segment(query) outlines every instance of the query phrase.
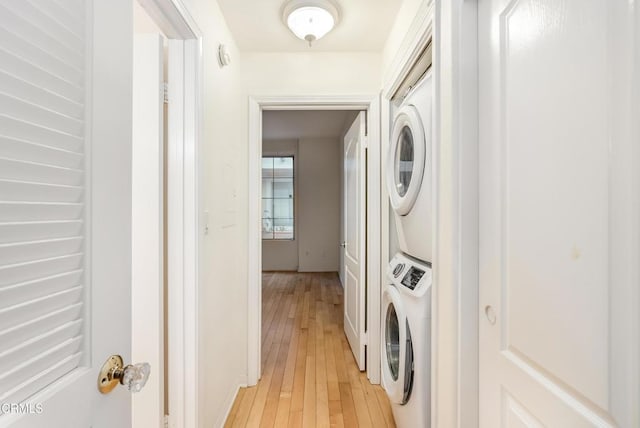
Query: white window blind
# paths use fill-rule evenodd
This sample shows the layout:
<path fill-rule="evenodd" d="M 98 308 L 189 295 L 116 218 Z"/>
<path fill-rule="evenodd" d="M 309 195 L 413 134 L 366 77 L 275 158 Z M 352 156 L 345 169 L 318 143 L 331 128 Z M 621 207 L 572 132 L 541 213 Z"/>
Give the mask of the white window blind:
<path fill-rule="evenodd" d="M 85 279 L 85 133 L 85 13 L 83 0 L 0 0 L 0 403 L 18 403 L 80 366 L 83 354 Z"/>

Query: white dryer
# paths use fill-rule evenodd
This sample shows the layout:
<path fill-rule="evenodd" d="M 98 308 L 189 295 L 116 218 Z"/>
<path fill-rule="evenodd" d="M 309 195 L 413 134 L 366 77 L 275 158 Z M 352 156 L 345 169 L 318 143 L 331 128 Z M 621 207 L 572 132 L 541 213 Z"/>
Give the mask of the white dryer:
<path fill-rule="evenodd" d="M 418 259 L 428 262 L 432 262 L 432 251 L 433 233 L 431 229 L 432 223 L 432 185 L 433 181 L 432 148 L 432 111 L 433 89 L 432 74 L 430 70 L 415 86 L 395 112 L 387 161 L 386 181 L 392 207 L 393 207 L 400 250 Z"/>
<path fill-rule="evenodd" d="M 430 426 L 430 385 L 431 297 L 432 273 L 431 268 L 426 264 L 399 253 L 390 261 L 388 275 L 389 283 L 384 290 L 382 330 L 383 337 L 381 353 L 382 365 L 382 385 L 389 397 L 397 428 L 426 428 Z"/>

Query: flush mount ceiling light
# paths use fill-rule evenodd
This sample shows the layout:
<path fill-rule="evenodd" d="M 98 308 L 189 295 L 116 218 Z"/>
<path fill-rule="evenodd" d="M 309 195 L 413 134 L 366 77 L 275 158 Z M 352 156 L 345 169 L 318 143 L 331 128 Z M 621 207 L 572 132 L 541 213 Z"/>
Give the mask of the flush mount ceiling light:
<path fill-rule="evenodd" d="M 308 42 L 310 47 L 314 41 L 318 40 L 332 30 L 339 20 L 339 13 L 337 8 L 328 0 L 292 0 L 285 4 L 283 12 L 283 20 L 291 31 L 299 38 Z"/>

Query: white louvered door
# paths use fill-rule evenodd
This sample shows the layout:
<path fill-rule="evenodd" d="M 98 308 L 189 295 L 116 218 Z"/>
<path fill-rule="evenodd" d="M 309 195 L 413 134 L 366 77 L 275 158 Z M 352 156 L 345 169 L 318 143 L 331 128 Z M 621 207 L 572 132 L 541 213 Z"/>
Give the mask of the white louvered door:
<path fill-rule="evenodd" d="M 130 363 L 130 205 L 131 83 L 130 34 L 113 35 L 109 24 L 132 15 L 127 1 L 39 0 L 0 0 L 0 427 L 127 427 L 130 423 L 130 395 L 122 386 L 107 396 L 97 392 L 98 371 L 110 354 L 122 354 L 126 363 Z"/>

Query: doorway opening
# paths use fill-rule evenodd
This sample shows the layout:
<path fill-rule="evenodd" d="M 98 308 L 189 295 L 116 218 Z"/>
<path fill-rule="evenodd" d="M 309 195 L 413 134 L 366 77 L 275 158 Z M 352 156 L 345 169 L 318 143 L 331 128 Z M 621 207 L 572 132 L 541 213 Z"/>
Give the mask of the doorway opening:
<path fill-rule="evenodd" d="M 189 13 L 170 0 L 138 0 L 133 2 L 134 28 L 132 162 L 132 357 L 134 361 L 149 362 L 152 372 L 143 394 L 135 395 L 132 402 L 132 427 L 155 425 L 198 426 L 198 285 L 197 276 L 199 248 L 198 203 L 198 160 L 200 134 L 201 54 L 200 31 Z"/>
<path fill-rule="evenodd" d="M 254 258 L 250 264 L 250 276 L 258 280 L 250 284 L 250 294 L 258 298 L 250 301 L 249 340 L 257 339 L 253 353 L 249 357 L 250 364 L 255 363 L 256 379 L 249 378 L 249 385 L 258 384 L 256 389 L 241 389 L 226 421 L 236 424 L 259 422 L 280 424 L 295 421 L 301 424 L 329 425 L 330 419 L 341 418 L 346 425 L 368 424 L 378 426 L 394 426 L 389 401 L 379 384 L 379 348 L 366 339 L 376 337 L 379 343 L 379 286 L 377 273 L 379 250 L 370 244 L 379 240 L 378 216 L 371 224 L 371 211 L 377 201 L 375 197 L 367 198 L 367 194 L 376 195 L 380 193 L 367 187 L 380 182 L 370 174 L 379 174 L 379 150 L 377 97 L 361 101 L 337 99 L 328 104 L 302 100 L 287 100 L 292 104 L 275 106 L 257 101 L 250 118 L 251 159 L 250 214 L 253 218 L 250 232 Z M 353 403 L 363 404 L 366 411 L 357 412 Z"/>
<path fill-rule="evenodd" d="M 249 278 L 248 345 L 248 385 L 256 385 L 263 374 L 263 338 L 270 333 L 263 331 L 263 271 L 288 271 L 297 275 L 310 271 L 335 272 L 321 275 L 314 281 L 320 282 L 331 280 L 341 288 L 335 291 L 343 299 L 342 285 L 349 283 L 354 276 L 358 282 L 353 289 L 368 293 L 359 307 L 361 324 L 353 323 L 354 341 L 349 338 L 360 370 L 365 370 L 371 383 L 379 384 L 380 368 L 379 339 L 380 313 L 380 252 L 379 177 L 380 173 L 379 100 L 377 95 L 369 97 L 336 97 L 332 98 L 304 97 L 273 97 L 250 100 Z M 338 130 L 324 144 L 289 134 L 269 135 L 273 127 L 278 128 L 286 116 L 299 116 L 296 125 L 301 126 L 303 115 L 340 116 Z M 357 229 L 357 223 L 347 223 L 341 213 L 348 213 L 359 208 L 363 227 L 350 247 L 362 250 L 362 276 L 339 268 L 344 265 L 345 241 L 341 235 L 349 225 Z M 352 150 L 351 179 L 344 172 L 345 137 L 354 122 L 362 132 L 361 144 L 346 144 Z M 350 205 L 345 204 L 343 187 L 349 184 L 355 189 L 361 183 L 357 196 L 348 200 Z M 292 280 L 287 275 L 266 273 L 266 283 Z M 357 181 L 354 166 L 361 161 L 362 180 Z M 315 216 L 319 216 L 321 226 L 307 228 Z M 327 127 L 309 116 L 309 125 Z M 271 172 L 263 172 L 263 162 L 272 166 Z M 323 167 L 317 164 L 324 155 L 328 163 Z M 356 294 L 351 294 L 350 302 L 357 303 Z M 300 281 L 314 280 L 301 276 Z M 364 346 L 371 350 L 365 354 Z M 305 175 L 311 171 L 311 179 Z"/>

